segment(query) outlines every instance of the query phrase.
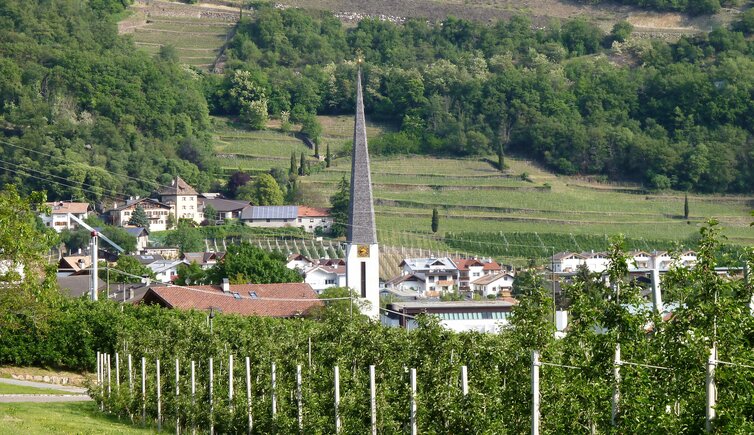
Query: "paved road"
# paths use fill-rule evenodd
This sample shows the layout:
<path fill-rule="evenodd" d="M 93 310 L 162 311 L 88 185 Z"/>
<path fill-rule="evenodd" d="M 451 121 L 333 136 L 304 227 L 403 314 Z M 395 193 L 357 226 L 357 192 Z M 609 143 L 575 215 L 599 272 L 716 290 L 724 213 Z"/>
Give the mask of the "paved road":
<path fill-rule="evenodd" d="M 19 402 L 63 402 L 88 401 L 92 399 L 85 393 L 87 392 L 85 388 L 29 381 L 0 378 L 0 383 L 56 390 L 69 393 L 69 394 L 0 394 L 0 403 Z"/>

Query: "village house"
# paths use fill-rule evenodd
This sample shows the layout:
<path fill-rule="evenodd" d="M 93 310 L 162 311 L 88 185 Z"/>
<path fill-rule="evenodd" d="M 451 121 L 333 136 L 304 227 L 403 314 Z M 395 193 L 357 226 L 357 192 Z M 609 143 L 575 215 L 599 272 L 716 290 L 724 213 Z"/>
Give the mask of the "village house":
<path fill-rule="evenodd" d="M 188 265 L 189 263 L 185 260 L 158 260 L 146 265 L 155 275 L 156 282 L 166 283 L 171 282 L 178 277 L 178 269 L 180 265 L 184 264 Z"/>
<path fill-rule="evenodd" d="M 211 222 L 218 225 L 223 224 L 226 220 L 233 219 L 240 220 L 244 208 L 249 207 L 250 203 L 247 201 L 223 199 L 224 198 L 206 198 L 201 195 L 198 199 L 199 207 L 202 217 L 204 217 L 206 208 L 210 205 L 215 211 L 215 215 Z"/>
<path fill-rule="evenodd" d="M 172 213 L 171 206 L 154 199 L 148 198 L 136 198 L 138 199 L 128 200 L 125 204 L 107 211 L 108 219 L 112 225 L 123 227 L 133 227 L 128 223 L 137 207 L 141 207 L 145 212 L 149 220 L 149 231 L 163 231 L 167 229 L 168 215 Z"/>
<path fill-rule="evenodd" d="M 514 280 L 515 278 L 513 274 L 507 273 L 499 273 L 495 274 L 489 274 L 476 279 L 470 284 L 473 291 L 480 294 L 484 297 L 492 296 L 496 297 L 502 293 L 509 295 L 512 289 Z"/>
<path fill-rule="evenodd" d="M 328 288 L 339 287 L 346 287 L 346 268 L 345 261 L 341 259 L 321 259 L 313 265 L 303 271 L 304 282 L 310 284 L 318 294 Z"/>
<path fill-rule="evenodd" d="M 90 210 L 90 204 L 81 202 L 69 202 L 58 201 L 45 203 L 51 210 L 50 214 L 42 213 L 39 215 L 46 227 L 52 228 L 59 233 L 64 230 L 74 230 L 78 228 L 78 224 L 69 216 L 72 215 L 79 219 L 84 220 L 89 216 Z"/>
<path fill-rule="evenodd" d="M 471 259 L 453 259 L 453 261 L 456 265 L 459 273 L 458 288 L 462 291 L 468 291 L 472 290 L 470 284 L 473 281 L 481 277 L 491 274 L 498 274 L 503 271 L 503 267 L 491 258 L 485 259 L 469 258 Z"/>
<path fill-rule="evenodd" d="M 315 261 L 312 260 L 302 254 L 290 254 L 287 260 L 286 266 L 290 269 L 296 269 L 303 273 L 303 271 L 315 265 Z"/>
<path fill-rule="evenodd" d="M 200 266 L 202 270 L 207 270 L 213 267 L 219 261 L 224 257 L 225 253 L 223 252 L 188 252 L 182 254 L 181 259 L 190 264 L 194 263 Z"/>
<path fill-rule="evenodd" d="M 202 222 L 204 218 L 199 208 L 196 190 L 187 183 L 181 177 L 176 177 L 169 186 L 165 186 L 157 192 L 161 202 L 168 205 L 172 210 L 176 220 L 185 219 L 191 220 L 198 224 Z"/>
<path fill-rule="evenodd" d="M 222 285 L 184 286 L 151 286 L 141 300 L 142 304 L 154 304 L 174 309 L 211 311 L 228 314 L 236 314 L 248 316 L 259 316 L 289 318 L 300 317 L 305 315 L 312 310 L 323 306 L 316 293 L 308 283 L 247 284 L 229 285 L 226 280 Z"/>
<path fill-rule="evenodd" d="M 299 227 L 310 233 L 314 233 L 319 227 L 320 231 L 326 232 L 330 230 L 333 224 L 333 220 L 329 213 L 329 211 L 325 209 L 305 206 L 298 206 L 297 215 L 297 222 Z"/>
<path fill-rule="evenodd" d="M 555 254 L 552 258 L 551 267 L 552 272 L 568 274 L 576 272 L 579 266 L 583 265 L 591 272 L 602 273 L 610 266 L 607 252 L 591 252 L 579 253 L 571 252 L 563 252 Z M 665 272 L 675 263 L 669 251 L 655 251 L 651 252 L 641 251 L 633 251 L 628 253 L 629 259 L 628 264 L 629 272 L 644 272 L 655 269 Z M 682 251 L 679 256 L 677 266 L 684 267 L 692 267 L 697 261 L 696 253 L 692 251 Z"/>
<path fill-rule="evenodd" d="M 125 229 L 128 234 L 132 236 L 136 239 L 136 251 L 139 252 L 144 251 L 148 247 L 149 241 L 149 232 L 146 228 L 136 227 L 131 227 Z"/>
<path fill-rule="evenodd" d="M 253 227 L 271 227 L 275 228 L 284 227 L 291 227 L 296 225 L 298 211 L 296 206 L 249 206 L 243 209 L 241 216 L 241 220 L 245 225 Z"/>
<path fill-rule="evenodd" d="M 393 287 L 400 290 L 414 290 L 426 297 L 438 297 L 448 292 L 454 292 L 457 288 L 459 280 L 459 271 L 453 260 L 447 257 L 439 258 L 406 258 L 398 265 L 402 268 L 401 277 L 397 277 L 387 282 Z"/>
<path fill-rule="evenodd" d="M 518 303 L 510 298 L 502 300 L 456 301 L 447 302 L 422 300 L 424 301 L 406 301 L 389 303 L 382 317 L 382 325 L 414 329 L 418 327 L 416 316 L 420 314 L 433 315 L 439 318 L 441 325 L 450 330 L 457 331 L 499 332 L 502 326 L 507 324 L 513 307 Z"/>

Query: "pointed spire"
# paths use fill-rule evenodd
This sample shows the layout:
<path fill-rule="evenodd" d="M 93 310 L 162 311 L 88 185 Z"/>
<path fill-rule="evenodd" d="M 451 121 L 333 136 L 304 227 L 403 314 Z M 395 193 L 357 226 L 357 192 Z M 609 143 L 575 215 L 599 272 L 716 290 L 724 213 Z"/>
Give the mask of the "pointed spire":
<path fill-rule="evenodd" d="M 359 65 L 357 81 L 356 110 L 352 156 L 349 215 L 349 223 L 347 231 L 347 241 L 354 244 L 377 244 L 371 178 L 363 100 L 361 78 L 361 69 Z"/>

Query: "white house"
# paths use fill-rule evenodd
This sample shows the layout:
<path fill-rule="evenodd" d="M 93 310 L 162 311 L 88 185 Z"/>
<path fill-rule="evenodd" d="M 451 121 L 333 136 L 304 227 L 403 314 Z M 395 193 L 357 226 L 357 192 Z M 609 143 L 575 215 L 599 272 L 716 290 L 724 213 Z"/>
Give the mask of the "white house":
<path fill-rule="evenodd" d="M 148 247 L 149 239 L 149 232 L 147 229 L 139 227 L 132 227 L 130 228 L 126 228 L 126 231 L 132 236 L 136 238 L 136 250 L 139 252 L 144 250 Z"/>
<path fill-rule="evenodd" d="M 164 186 L 158 193 L 161 202 L 168 205 L 172 209 L 176 219 L 190 219 L 197 223 L 201 223 L 204 219 L 199 207 L 197 199 L 198 195 L 195 189 L 179 177 L 175 177 L 170 186 Z"/>
<path fill-rule="evenodd" d="M 224 257 L 225 253 L 223 252 L 188 252 L 183 254 L 182 254 L 181 258 L 189 264 L 195 263 L 200 266 L 202 270 L 207 270 L 213 267 L 219 261 Z"/>
<path fill-rule="evenodd" d="M 190 264 L 185 260 L 158 260 L 147 265 L 147 267 L 155 273 L 156 277 L 156 281 L 164 283 L 171 282 L 178 277 L 178 267 L 182 264 Z"/>
<path fill-rule="evenodd" d="M 490 258 L 484 259 L 470 258 L 472 259 L 452 259 L 459 271 L 459 282 L 458 286 L 459 290 L 464 291 L 472 290 L 470 282 L 487 275 L 501 273 L 503 270 L 502 266 Z"/>
<path fill-rule="evenodd" d="M 484 298 L 490 295 L 498 296 L 502 292 L 506 291 L 509 292 L 512 288 L 515 277 L 509 273 L 500 273 L 496 274 L 490 274 L 481 277 L 470 283 L 473 291 L 481 293 Z"/>
<path fill-rule="evenodd" d="M 346 268 L 344 263 L 336 265 L 318 264 L 304 271 L 304 282 L 308 284 L 319 294 L 324 290 L 328 288 L 339 287 L 346 287 Z"/>
<path fill-rule="evenodd" d="M 145 212 L 149 220 L 149 231 L 163 231 L 167 229 L 168 215 L 172 213 L 172 209 L 170 205 L 148 198 L 141 198 L 139 199 L 129 200 L 125 204 L 107 211 L 110 222 L 114 225 L 122 227 L 130 227 L 128 223 L 137 207 L 141 207 Z"/>
<path fill-rule="evenodd" d="M 655 251 L 651 252 L 639 251 L 628 252 L 629 259 L 628 264 L 629 272 L 637 272 L 655 269 L 666 271 L 674 264 L 681 267 L 692 267 L 697 261 L 696 253 L 692 251 L 685 251 L 680 253 L 678 260 L 674 260 L 668 251 Z M 610 263 L 607 252 L 584 252 L 580 253 L 570 252 L 564 252 L 553 255 L 552 260 L 552 271 L 556 273 L 575 273 L 580 265 L 586 266 L 590 272 L 600 273 L 605 271 Z"/>
<path fill-rule="evenodd" d="M 305 206 L 297 206 L 297 225 L 307 232 L 312 233 L 319 227 L 322 231 L 329 231 L 333 224 L 333 220 L 328 210 L 324 209 Z"/>
<path fill-rule="evenodd" d="M 423 281 L 423 286 L 417 286 L 417 288 L 422 288 L 423 295 L 427 297 L 438 297 L 442 294 L 455 291 L 459 282 L 459 272 L 457 267 L 453 260 L 447 257 L 439 258 L 412 258 L 404 259 L 399 265 L 402 269 L 402 275 L 414 275 L 416 279 Z M 396 288 L 404 290 L 414 285 L 411 280 L 406 280 L 397 284 Z"/>
<path fill-rule="evenodd" d="M 386 313 L 381 318 L 383 325 L 414 329 L 418 327 L 415 317 L 420 314 L 434 315 L 438 317 L 441 325 L 450 330 L 457 331 L 499 332 L 502 327 L 508 323 L 512 308 L 518 303 L 514 300 L 451 301 L 453 302 L 431 301 L 405 301 L 388 304 Z"/>
<path fill-rule="evenodd" d="M 50 214 L 40 213 L 40 218 L 47 227 L 55 229 L 56 232 L 60 232 L 65 229 L 70 230 L 75 230 L 79 225 L 68 215 L 70 214 L 82 220 L 86 219 L 89 215 L 90 207 L 88 203 L 76 202 L 68 202 L 58 201 L 45 204 L 51 208 Z"/>
<path fill-rule="evenodd" d="M 316 262 L 301 254 L 291 254 L 288 258 L 286 265 L 289 269 L 296 269 L 302 272 L 307 269 L 313 267 L 316 263 Z"/>

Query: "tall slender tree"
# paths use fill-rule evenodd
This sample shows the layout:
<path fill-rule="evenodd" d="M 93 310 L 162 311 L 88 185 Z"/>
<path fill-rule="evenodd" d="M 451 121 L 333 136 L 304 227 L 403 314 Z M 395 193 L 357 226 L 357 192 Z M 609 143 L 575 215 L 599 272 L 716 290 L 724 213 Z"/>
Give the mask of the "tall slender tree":
<path fill-rule="evenodd" d="M 503 145 L 501 142 L 498 147 L 498 167 L 501 173 L 502 172 L 503 172 L 505 168 L 504 153 Z"/>
<path fill-rule="evenodd" d="M 294 150 L 291 154 L 290 161 L 289 175 L 296 175 L 298 172 L 295 152 Z"/>
<path fill-rule="evenodd" d="M 302 176 L 306 175 L 306 162 L 305 155 L 302 151 L 300 157 L 300 162 L 298 172 L 299 175 Z"/>
<path fill-rule="evenodd" d="M 684 200 L 684 219 L 688 220 L 689 216 L 689 206 L 688 195 L 686 192 Z"/>
<path fill-rule="evenodd" d="M 437 233 L 437 232 L 439 228 L 439 216 L 437 208 L 433 208 L 432 215 L 431 224 L 431 228 L 433 233 Z"/>
<path fill-rule="evenodd" d="M 328 168 L 331 166 L 331 162 L 332 156 L 331 157 L 329 142 L 326 147 L 326 154 L 325 158 L 326 168 Z"/>

